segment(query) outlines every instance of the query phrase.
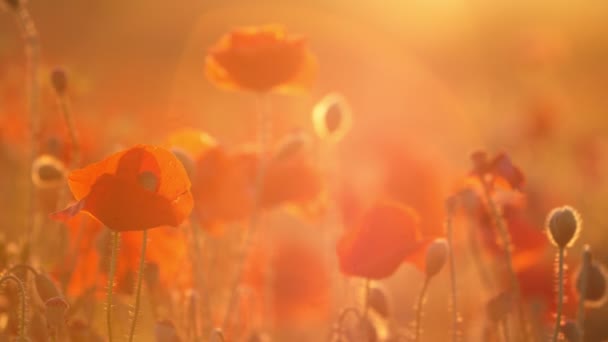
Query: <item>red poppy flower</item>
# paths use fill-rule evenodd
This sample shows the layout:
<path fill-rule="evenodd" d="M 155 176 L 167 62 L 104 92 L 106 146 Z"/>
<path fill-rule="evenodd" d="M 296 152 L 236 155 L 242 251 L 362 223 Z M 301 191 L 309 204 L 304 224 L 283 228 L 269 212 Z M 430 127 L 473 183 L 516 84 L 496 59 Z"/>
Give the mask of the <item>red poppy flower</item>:
<path fill-rule="evenodd" d="M 264 93 L 271 91 L 285 91 L 310 88 L 316 69 L 315 59 L 307 48 L 305 38 L 287 35 L 282 27 L 276 26 L 264 26 L 262 27 L 251 27 L 235 29 L 219 41 L 210 51 L 206 60 L 206 75 L 216 86 L 233 90 L 243 90 Z"/>
<path fill-rule="evenodd" d="M 341 271 L 346 274 L 374 279 L 381 279 L 392 275 L 404 260 L 412 258 L 417 255 L 423 244 L 419 238 L 418 225 L 418 216 L 412 209 L 395 203 L 382 203 L 376 205 L 364 212 L 353 229 L 348 230 L 338 242 L 337 251 Z M 416 266 L 423 268 L 424 264 Z"/>
<path fill-rule="evenodd" d="M 177 226 L 188 216 L 193 206 L 193 200 L 190 191 L 190 183 L 186 172 L 181 164 L 171 152 L 161 148 L 144 145 L 140 145 L 115 154 L 102 161 L 72 172 L 69 176 L 69 186 L 78 203 L 60 212 L 53 214 L 54 218 L 59 220 L 71 217 L 81 210 L 88 212 L 111 229 L 117 231 L 142 230 L 164 225 Z"/>

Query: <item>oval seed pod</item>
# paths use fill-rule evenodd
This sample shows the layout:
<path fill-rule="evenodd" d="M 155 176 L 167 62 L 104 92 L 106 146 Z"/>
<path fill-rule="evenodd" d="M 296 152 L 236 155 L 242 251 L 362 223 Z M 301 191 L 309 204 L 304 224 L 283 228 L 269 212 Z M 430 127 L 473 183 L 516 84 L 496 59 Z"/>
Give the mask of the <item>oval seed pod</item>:
<path fill-rule="evenodd" d="M 564 206 L 553 209 L 549 214 L 547 218 L 547 230 L 550 241 L 557 247 L 562 249 L 573 245 L 576 240 L 581 229 L 581 221 L 580 216 L 576 210 L 569 206 Z"/>
<path fill-rule="evenodd" d="M 448 252 L 448 245 L 446 239 L 440 238 L 434 241 L 428 246 L 426 256 L 426 277 L 430 278 L 434 276 L 440 272 L 444 265 L 446 261 Z"/>
<path fill-rule="evenodd" d="M 36 158 L 32 166 L 32 173 L 31 175 L 33 183 L 40 188 L 51 188 L 61 186 L 65 181 L 67 171 L 62 161 L 53 156 L 48 154 L 44 154 Z"/>
<path fill-rule="evenodd" d="M 348 131 L 352 124 L 352 114 L 350 106 L 344 97 L 337 93 L 330 93 L 323 98 L 314 106 L 312 114 L 313 127 L 318 136 L 322 139 L 326 139 L 334 141 L 339 141 Z"/>

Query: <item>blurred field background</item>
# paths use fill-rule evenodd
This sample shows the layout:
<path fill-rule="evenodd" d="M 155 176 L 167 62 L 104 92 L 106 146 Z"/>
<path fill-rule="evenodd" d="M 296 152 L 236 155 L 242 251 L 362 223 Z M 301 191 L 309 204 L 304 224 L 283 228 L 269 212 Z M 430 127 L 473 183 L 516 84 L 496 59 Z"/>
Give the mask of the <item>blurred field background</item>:
<path fill-rule="evenodd" d="M 414 159 L 423 159 L 437 176 L 437 188 L 429 201 L 437 216 L 429 220 L 441 231 L 443 200 L 469 168 L 469 153 L 477 148 L 508 153 L 526 175 L 528 203 L 543 213 L 556 205 L 569 204 L 578 209 L 584 220 L 584 229 L 571 254 L 577 256 L 583 243 L 589 243 L 597 260 L 608 261 L 608 222 L 603 216 L 607 211 L 608 132 L 608 2 L 528 1 L 402 1 L 316 1 L 176 1 L 144 0 L 122 1 L 30 0 L 28 5 L 40 33 L 44 72 L 60 64 L 70 73 L 72 106 L 79 122 L 90 131 L 81 132 L 84 144 L 98 147 L 83 162 L 96 161 L 116 147 L 140 143 L 158 143 L 172 130 L 190 126 L 207 132 L 229 146 L 254 140 L 253 95 L 229 93 L 214 88 L 204 76 L 204 59 L 208 48 L 224 33 L 237 26 L 277 23 L 305 36 L 320 65 L 312 92 L 295 98 L 272 95 L 273 141 L 298 127 L 311 131 L 310 110 L 323 95 L 337 90 L 347 98 L 353 110 L 353 133 L 339 146 L 341 159 L 353 168 L 341 170 L 355 179 L 365 160 L 375 160 L 373 148 L 363 153 L 360 147 L 387 139 Z M 22 139 L 11 124 L 12 114 L 25 111 L 25 101 L 19 101 L 23 82 L 22 44 L 14 20 L 4 12 L 0 17 L 0 116 L 2 140 L 10 141 Z M 405 266 L 387 282 L 401 313 L 401 321 L 411 319 L 411 310 L 422 279 L 414 270 Z M 448 292 L 445 273 L 431 287 L 426 322 L 448 322 L 449 316 L 445 308 Z M 23 212 L 22 203 L 5 194 L 17 192 L 26 180 L 13 175 L 0 181 L 2 205 L 11 212 Z M 43 77 L 42 117 L 51 117 L 56 111 L 47 78 Z M 475 275 L 462 271 L 461 302 L 474 302 L 479 295 L 477 288 L 465 286 Z M 19 215 L 3 214 L 0 221 L 5 236 L 18 237 Z M 446 341 L 448 331 L 427 326 L 425 341 Z M 541 230 L 545 217 L 539 214 L 532 219 Z M 608 332 L 598 334 L 597 340 L 608 337 Z M 468 260 L 464 250 L 461 263 Z M 334 250 L 325 251 L 331 259 Z M 19 153 L 18 148 L 5 154 Z"/>

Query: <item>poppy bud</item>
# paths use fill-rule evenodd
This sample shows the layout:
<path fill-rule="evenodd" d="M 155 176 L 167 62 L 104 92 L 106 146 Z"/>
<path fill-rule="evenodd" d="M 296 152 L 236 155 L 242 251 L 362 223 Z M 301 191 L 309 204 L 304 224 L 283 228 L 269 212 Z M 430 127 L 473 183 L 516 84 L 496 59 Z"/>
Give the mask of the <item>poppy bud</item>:
<path fill-rule="evenodd" d="M 511 310 L 512 298 L 511 294 L 508 292 L 502 292 L 497 295 L 489 300 L 486 305 L 486 312 L 488 317 L 492 322 L 497 323 L 501 321 L 509 312 Z"/>
<path fill-rule="evenodd" d="M 381 316 L 381 317 L 386 318 L 389 316 L 389 307 L 387 297 L 383 289 L 376 287 L 370 287 L 367 300 L 368 302 L 369 308 L 373 310 Z"/>
<path fill-rule="evenodd" d="M 448 245 L 446 240 L 442 238 L 435 240 L 428 246 L 426 256 L 426 275 L 429 279 L 439 273 L 446 262 L 448 250 Z"/>
<path fill-rule="evenodd" d="M 35 286 L 39 296 L 43 303 L 55 297 L 60 297 L 61 295 L 59 290 L 54 282 L 46 275 L 42 273 L 38 273 L 35 277 Z"/>
<path fill-rule="evenodd" d="M 66 92 L 68 87 L 68 81 L 67 74 L 65 70 L 61 68 L 55 68 L 51 73 L 50 80 L 51 78 L 51 83 L 54 89 L 59 96 L 63 96 Z"/>
<path fill-rule="evenodd" d="M 586 305 L 592 307 L 600 307 L 606 302 L 608 290 L 606 290 L 607 284 L 607 277 L 608 273 L 603 265 L 597 262 L 592 262 L 587 273 L 587 288 L 584 300 Z M 582 281 L 582 273 L 579 271 L 577 275 L 576 282 L 579 295 Z"/>
<path fill-rule="evenodd" d="M 564 206 L 552 210 L 549 214 L 547 219 L 548 235 L 552 243 L 557 247 L 561 249 L 572 246 L 572 245 L 576 240 L 581 228 L 581 223 L 579 214 L 572 207 Z"/>
<path fill-rule="evenodd" d="M 49 188 L 61 186 L 65 180 L 66 170 L 64 165 L 60 160 L 53 156 L 45 154 L 37 157 L 32 166 L 32 180 L 35 185 L 41 188 Z"/>
<path fill-rule="evenodd" d="M 51 327 L 58 327 L 65 323 L 65 314 L 68 308 L 68 304 L 63 298 L 59 297 L 54 297 L 49 299 L 45 302 L 47 323 Z"/>
<path fill-rule="evenodd" d="M 156 323 L 155 330 L 155 338 L 156 342 L 179 342 L 180 340 L 179 335 L 178 337 L 177 331 L 173 323 L 169 320 L 161 320 Z"/>
<path fill-rule="evenodd" d="M 561 329 L 562 332 L 566 338 L 567 342 L 580 342 L 580 335 L 577 323 L 571 320 L 569 320 L 562 324 Z"/>
<path fill-rule="evenodd" d="M 309 136 L 302 132 L 297 132 L 288 135 L 281 140 L 275 153 L 274 158 L 277 160 L 282 160 L 287 159 L 301 152 L 310 141 Z"/>
<path fill-rule="evenodd" d="M 330 139 L 336 141 L 343 137 L 350 128 L 351 124 L 352 116 L 350 108 L 344 97 L 336 93 L 330 93 L 318 102 L 313 109 L 312 117 L 314 129 L 319 137 L 323 139 Z"/>

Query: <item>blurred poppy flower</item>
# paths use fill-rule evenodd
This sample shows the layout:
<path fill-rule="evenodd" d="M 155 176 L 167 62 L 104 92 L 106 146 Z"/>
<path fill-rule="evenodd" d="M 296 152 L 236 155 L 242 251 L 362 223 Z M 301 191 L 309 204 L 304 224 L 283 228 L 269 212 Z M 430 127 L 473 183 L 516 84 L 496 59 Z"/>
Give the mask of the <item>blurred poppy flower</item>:
<path fill-rule="evenodd" d="M 241 149 L 233 151 L 229 151 L 223 147 L 218 146 L 206 152 L 196 163 L 196 174 L 193 180 L 193 192 L 196 200 L 195 209 L 199 219 L 207 229 L 214 229 L 219 224 L 246 218 L 254 210 L 256 174 L 260 160 L 260 154 L 253 150 Z M 265 168 L 263 185 L 258 204 L 261 209 L 270 209 L 287 203 L 298 204 L 303 204 L 314 200 L 321 191 L 321 181 L 319 172 L 305 155 L 296 154 L 283 158 L 271 158 Z"/>
<path fill-rule="evenodd" d="M 341 272 L 350 275 L 373 279 L 382 279 L 392 275 L 405 259 L 409 259 L 424 262 L 419 257 L 419 252 L 424 251 L 424 242 L 419 238 L 418 223 L 418 215 L 410 208 L 394 203 L 381 203 L 375 205 L 363 213 L 354 227 L 346 232 L 337 243 L 337 251 Z M 416 264 L 420 269 L 424 269 L 424 263 Z"/>
<path fill-rule="evenodd" d="M 314 57 L 308 49 L 304 37 L 287 35 L 284 29 L 279 26 L 263 26 L 261 27 L 249 27 L 235 29 L 220 40 L 216 45 L 211 48 L 207 57 L 205 67 L 207 76 L 212 83 L 219 87 L 234 90 L 241 90 L 259 93 L 266 93 L 272 91 L 281 91 L 304 90 L 310 88 L 316 69 L 316 63 Z"/>
<path fill-rule="evenodd" d="M 78 202 L 64 210 L 53 214 L 54 219 L 65 220 L 82 210 L 88 212 L 111 229 L 116 231 L 142 230 L 165 225 L 176 226 L 186 219 L 194 205 L 190 189 L 190 183 L 186 172 L 181 164 L 171 152 L 161 148 L 144 145 L 138 145 L 132 148 L 115 154 L 102 161 L 72 172 L 69 176 L 69 186 Z"/>

